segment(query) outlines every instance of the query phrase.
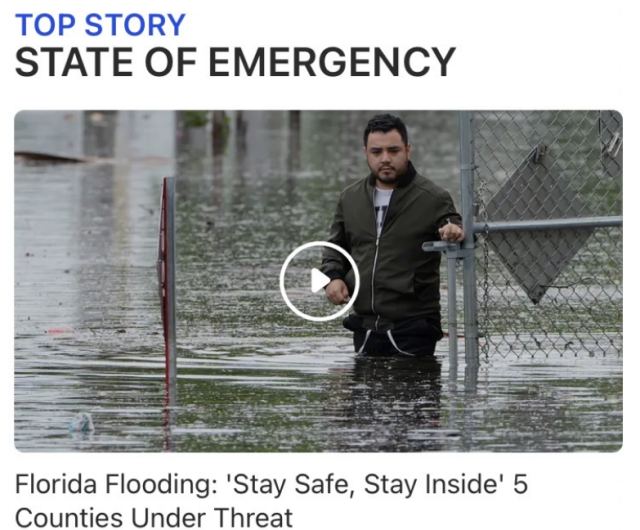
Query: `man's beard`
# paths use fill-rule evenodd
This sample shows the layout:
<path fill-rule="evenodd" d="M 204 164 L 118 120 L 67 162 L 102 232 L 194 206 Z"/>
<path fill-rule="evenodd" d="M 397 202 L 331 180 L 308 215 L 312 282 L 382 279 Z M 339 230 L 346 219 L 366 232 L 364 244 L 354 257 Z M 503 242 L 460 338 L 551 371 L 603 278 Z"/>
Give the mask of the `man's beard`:
<path fill-rule="evenodd" d="M 395 166 L 384 166 L 393 169 L 396 173 L 384 175 L 380 174 L 385 170 L 381 169 L 375 172 L 370 166 L 370 168 L 376 180 L 382 183 L 387 184 L 394 184 L 398 182 L 402 176 L 406 173 L 408 168 L 408 163 L 402 170 L 398 170 Z"/>
<path fill-rule="evenodd" d="M 378 181 L 385 184 L 392 184 L 397 183 L 401 176 L 397 173 L 395 173 L 395 174 L 383 176 L 379 174 L 375 174 L 376 181 Z"/>

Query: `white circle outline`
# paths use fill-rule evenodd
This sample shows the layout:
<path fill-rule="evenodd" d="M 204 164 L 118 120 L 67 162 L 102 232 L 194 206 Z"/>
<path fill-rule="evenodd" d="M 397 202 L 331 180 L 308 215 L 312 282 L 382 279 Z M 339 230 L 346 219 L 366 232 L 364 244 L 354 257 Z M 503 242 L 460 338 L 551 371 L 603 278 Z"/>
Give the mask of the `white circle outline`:
<path fill-rule="evenodd" d="M 332 320 L 343 315 L 351 309 L 359 292 L 360 284 L 360 275 L 356 264 L 352 257 L 342 248 L 335 244 L 323 241 L 315 241 L 298 246 L 286 259 L 281 269 L 280 276 L 280 289 L 284 300 L 288 307 L 298 316 L 306 320 L 317 322 L 324 322 Z M 296 308 L 287 296 L 284 285 L 285 272 L 292 259 L 305 249 L 319 246 L 331 248 L 339 252 L 346 257 L 352 267 L 355 277 L 355 287 L 354 292 L 346 306 L 339 311 L 331 315 L 322 317 L 317 317 L 306 314 Z"/>

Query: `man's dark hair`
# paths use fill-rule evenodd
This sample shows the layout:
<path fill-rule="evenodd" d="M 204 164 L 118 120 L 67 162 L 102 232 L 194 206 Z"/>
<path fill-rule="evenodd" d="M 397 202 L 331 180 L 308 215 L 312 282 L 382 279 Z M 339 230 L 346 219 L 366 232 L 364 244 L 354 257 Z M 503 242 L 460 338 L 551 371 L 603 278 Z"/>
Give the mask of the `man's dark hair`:
<path fill-rule="evenodd" d="M 406 146 L 408 143 L 408 134 L 406 126 L 403 121 L 399 117 L 389 114 L 381 114 L 375 116 L 368 122 L 364 132 L 364 146 L 366 147 L 369 134 L 372 132 L 388 132 L 394 129 L 398 131 L 401 136 L 403 142 Z"/>

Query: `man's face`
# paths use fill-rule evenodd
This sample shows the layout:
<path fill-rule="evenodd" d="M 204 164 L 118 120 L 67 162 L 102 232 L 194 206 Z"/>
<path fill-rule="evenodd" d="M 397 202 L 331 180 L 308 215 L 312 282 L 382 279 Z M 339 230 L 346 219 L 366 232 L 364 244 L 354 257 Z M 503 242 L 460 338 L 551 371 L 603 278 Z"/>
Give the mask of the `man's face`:
<path fill-rule="evenodd" d="M 405 174 L 407 170 L 410 152 L 411 148 L 410 144 L 405 145 L 398 130 L 394 129 L 386 133 L 381 131 L 371 132 L 368 137 L 365 149 L 368 164 L 372 173 L 376 178 L 378 186 L 382 188 L 394 188 L 401 176 Z"/>

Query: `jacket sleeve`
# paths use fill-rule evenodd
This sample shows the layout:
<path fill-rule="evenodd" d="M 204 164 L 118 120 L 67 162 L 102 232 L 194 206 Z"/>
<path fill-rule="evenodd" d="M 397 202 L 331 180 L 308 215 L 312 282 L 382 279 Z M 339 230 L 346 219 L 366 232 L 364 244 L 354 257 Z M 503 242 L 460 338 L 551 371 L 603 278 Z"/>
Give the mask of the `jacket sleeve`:
<path fill-rule="evenodd" d="M 352 269 L 349 261 L 339 252 L 331 248 L 325 247 L 323 252 L 322 263 L 320 268 L 321 272 L 327 276 L 332 280 L 337 279 L 345 280 L 347 273 Z M 344 249 L 345 251 L 350 252 L 347 236 L 345 230 L 342 203 L 342 195 L 338 202 L 331 226 L 329 236 L 327 241 L 336 245 Z"/>
<path fill-rule="evenodd" d="M 439 240 L 439 234 L 438 230 L 444 226 L 449 222 L 458 226 L 462 227 L 462 218 L 457 212 L 450 194 L 446 191 L 443 191 L 438 202 L 436 228 L 436 233 Z"/>

